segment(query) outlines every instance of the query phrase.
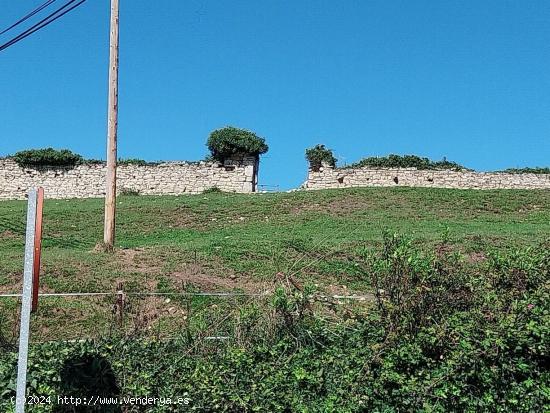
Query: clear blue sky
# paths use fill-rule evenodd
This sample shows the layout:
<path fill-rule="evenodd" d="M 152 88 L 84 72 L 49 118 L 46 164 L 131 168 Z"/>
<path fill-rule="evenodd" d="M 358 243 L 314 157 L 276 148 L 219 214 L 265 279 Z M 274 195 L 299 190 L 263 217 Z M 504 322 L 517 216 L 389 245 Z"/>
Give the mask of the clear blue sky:
<path fill-rule="evenodd" d="M 304 148 L 323 142 L 346 164 L 365 156 L 412 153 L 438 159 L 445 157 L 481 171 L 520 166 L 548 166 L 550 157 L 550 3 L 546 0 L 537 1 L 473 0 L 468 1 L 268 0 L 197 0 L 175 1 L 121 0 L 119 156 L 148 159 L 201 159 L 207 152 L 205 142 L 211 130 L 230 124 L 249 129 L 266 138 L 271 150 L 262 160 L 260 182 L 290 188 L 299 185 L 305 178 Z M 0 53 L 0 155 L 34 147 L 69 148 L 90 158 L 105 158 L 109 17 L 109 0 L 88 0 L 84 5 L 34 35 Z M 3 1 L 0 18 L 2 29 L 43 1 Z"/>

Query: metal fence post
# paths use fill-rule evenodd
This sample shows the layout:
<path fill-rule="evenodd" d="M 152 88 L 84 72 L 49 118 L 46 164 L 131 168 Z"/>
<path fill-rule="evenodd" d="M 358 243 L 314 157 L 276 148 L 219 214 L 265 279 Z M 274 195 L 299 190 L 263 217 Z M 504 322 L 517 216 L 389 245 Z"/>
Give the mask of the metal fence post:
<path fill-rule="evenodd" d="M 37 196 L 36 217 L 34 244 L 33 282 L 32 280 L 33 287 L 32 294 L 32 304 L 31 311 L 32 313 L 36 311 L 38 306 L 38 299 L 40 280 L 41 249 L 42 238 L 43 218 L 44 189 L 40 186 L 37 190 Z"/>
<path fill-rule="evenodd" d="M 18 367 L 16 401 L 16 413 L 24 413 L 26 401 L 26 384 L 28 353 L 30 326 L 30 318 L 32 302 L 33 267 L 34 259 L 34 244 L 36 224 L 37 194 L 37 189 L 31 189 L 28 194 L 28 201 L 26 231 L 26 235 L 22 300 L 21 309 L 21 316 L 19 340 Z"/>

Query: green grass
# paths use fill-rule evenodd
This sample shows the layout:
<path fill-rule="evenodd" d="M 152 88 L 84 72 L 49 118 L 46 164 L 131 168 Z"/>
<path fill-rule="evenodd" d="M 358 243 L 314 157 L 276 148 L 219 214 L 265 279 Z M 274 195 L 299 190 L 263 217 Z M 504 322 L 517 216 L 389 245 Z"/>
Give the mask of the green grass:
<path fill-rule="evenodd" d="M 503 190 L 499 191 L 393 188 L 355 189 L 248 195 L 214 193 L 192 196 L 120 196 L 117 202 L 117 251 L 113 254 L 94 252 L 94 246 L 102 239 L 103 199 L 71 200 L 46 200 L 44 208 L 44 228 L 42 266 L 42 290 L 47 292 L 114 291 L 116 283 L 122 281 L 129 290 L 152 291 L 192 287 L 198 290 L 257 290 L 273 284 L 278 272 L 289 275 L 300 281 L 318 284 L 320 291 L 335 292 L 343 291 L 366 292 L 369 288 L 358 265 L 365 250 L 379 245 L 384 227 L 413 236 L 420 248 L 432 248 L 443 241 L 464 254 L 484 254 L 494 249 L 505 249 L 540 243 L 550 236 L 550 191 Z M 1 201 L 0 206 L 0 292 L 19 293 L 23 259 L 26 202 L 21 201 Z M 69 312 L 67 318 L 83 315 L 96 323 L 96 304 L 83 303 L 77 315 Z M 50 332 L 57 328 L 49 320 L 47 324 Z M 45 316 L 38 322 L 46 325 Z M 64 324 L 60 317 L 57 326 Z"/>

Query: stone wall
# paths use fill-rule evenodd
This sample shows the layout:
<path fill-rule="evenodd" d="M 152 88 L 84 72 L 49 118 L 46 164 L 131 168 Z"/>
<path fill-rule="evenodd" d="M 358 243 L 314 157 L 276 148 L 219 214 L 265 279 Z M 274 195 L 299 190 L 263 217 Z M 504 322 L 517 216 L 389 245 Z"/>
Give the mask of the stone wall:
<path fill-rule="evenodd" d="M 465 171 L 461 172 L 449 170 L 418 170 L 414 168 L 391 168 L 375 169 L 366 167 L 360 168 L 339 169 L 324 165 L 317 171 L 309 169 L 308 178 L 303 187 L 310 190 L 319 189 L 357 187 L 386 187 L 399 186 L 445 188 L 468 189 L 550 189 L 550 174 L 516 174 L 492 172 L 486 173 Z"/>
<path fill-rule="evenodd" d="M 249 193 L 256 191 L 257 182 L 258 164 L 256 157 L 241 157 L 227 160 L 223 165 L 213 162 L 169 162 L 153 165 L 119 165 L 117 169 L 117 191 L 135 191 L 144 195 L 177 195 L 187 193 L 199 193 L 214 186 L 225 192 Z M 22 168 L 9 158 L 0 160 L 0 199 L 24 199 L 30 187 L 44 187 L 46 197 L 55 199 L 101 197 L 105 196 L 105 182 L 106 168 L 105 164 L 82 164 L 73 168 L 59 167 Z"/>
<path fill-rule="evenodd" d="M 326 165 L 316 171 L 309 169 L 308 178 L 303 187 L 307 190 L 354 187 L 379 187 L 400 186 L 469 189 L 550 189 L 550 174 L 524 174 L 465 172 L 446 170 L 418 170 L 414 168 L 391 168 L 375 169 L 366 167 L 360 168 L 338 169 Z M 169 162 L 153 165 L 119 165 L 117 171 L 117 191 L 133 191 L 145 195 L 172 195 L 200 193 L 209 188 L 216 187 L 225 192 L 248 193 L 257 191 L 258 161 L 255 157 L 242 157 L 228 160 L 222 165 L 215 162 Z M 0 200 L 25 198 L 29 188 L 42 186 L 45 190 L 46 197 L 52 199 L 102 197 L 105 195 L 105 180 L 106 168 L 105 164 L 83 164 L 73 168 L 57 167 L 22 168 L 9 158 L 0 160 Z"/>

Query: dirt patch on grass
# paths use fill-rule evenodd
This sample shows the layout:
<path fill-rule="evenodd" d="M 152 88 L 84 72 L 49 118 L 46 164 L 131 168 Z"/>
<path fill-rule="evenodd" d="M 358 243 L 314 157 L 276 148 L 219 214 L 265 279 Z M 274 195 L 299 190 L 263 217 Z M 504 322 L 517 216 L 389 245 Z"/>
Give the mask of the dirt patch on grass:
<path fill-rule="evenodd" d="M 0 294 L 20 294 L 22 290 L 22 281 L 20 277 L 18 281 L 15 276 L 9 276 L 9 282 L 4 284 L 0 284 Z"/>
<path fill-rule="evenodd" d="M 146 330 L 151 330 L 156 322 L 162 318 L 165 322 L 181 326 L 187 318 L 186 310 L 178 302 L 166 297 L 157 297 L 147 297 L 137 302 L 134 301 L 131 307 L 131 311 L 128 315 L 131 321 L 128 327 L 135 332 Z"/>
<path fill-rule="evenodd" d="M 237 290 L 247 293 L 255 294 L 273 291 L 274 287 L 272 283 L 258 281 L 248 277 L 238 276 L 231 274 L 227 277 L 216 276 L 200 272 L 200 267 L 189 267 L 189 270 L 176 272 L 169 275 L 170 279 L 183 287 L 190 285 L 197 287 L 203 292 L 227 292 Z"/>
<path fill-rule="evenodd" d="M 485 253 L 483 252 L 472 252 L 466 255 L 466 257 L 468 262 L 473 263 L 478 263 L 483 262 L 487 260 L 487 257 Z"/>
<path fill-rule="evenodd" d="M 158 273 L 161 269 L 161 263 L 155 257 L 148 253 L 147 249 L 143 248 L 135 248 L 133 249 L 127 249 L 117 250 L 115 254 L 119 262 L 127 272 L 148 274 L 153 273 Z"/>
<path fill-rule="evenodd" d="M 209 211 L 196 211 L 185 205 L 183 205 L 168 211 L 163 214 L 163 220 L 169 222 L 168 228 L 187 229 L 191 229 L 199 231 L 205 231 L 209 229 L 221 228 L 233 225 L 243 224 L 252 220 L 256 220 L 262 218 L 251 214 L 250 213 L 228 208 L 227 210 L 221 209 Z"/>
<path fill-rule="evenodd" d="M 274 290 L 273 285 L 248 276 L 236 274 L 233 270 L 225 267 L 213 257 L 195 256 L 190 251 L 169 251 L 165 250 L 160 253 L 153 248 L 135 248 L 116 251 L 116 258 L 125 273 L 143 274 L 146 278 L 140 282 L 142 291 L 157 291 L 159 281 L 165 277 L 177 291 L 183 290 L 187 287 L 192 286 L 202 292 L 225 292 L 238 290 L 247 293 L 261 293 Z M 128 276 L 121 276 L 116 280 L 126 284 Z M 177 257 L 171 265 L 166 265 L 167 260 Z"/>
<path fill-rule="evenodd" d="M 200 230 L 204 229 L 208 224 L 208 219 L 204 215 L 200 215 L 193 211 L 192 208 L 186 205 L 181 205 L 174 208 L 163 211 L 161 217 L 162 221 L 169 223 L 167 228 L 186 228 Z"/>
<path fill-rule="evenodd" d="M 24 237 L 23 235 L 19 234 L 16 233 L 10 230 L 5 230 L 1 232 L 0 233 L 0 240 L 10 240 L 23 239 Z"/>

